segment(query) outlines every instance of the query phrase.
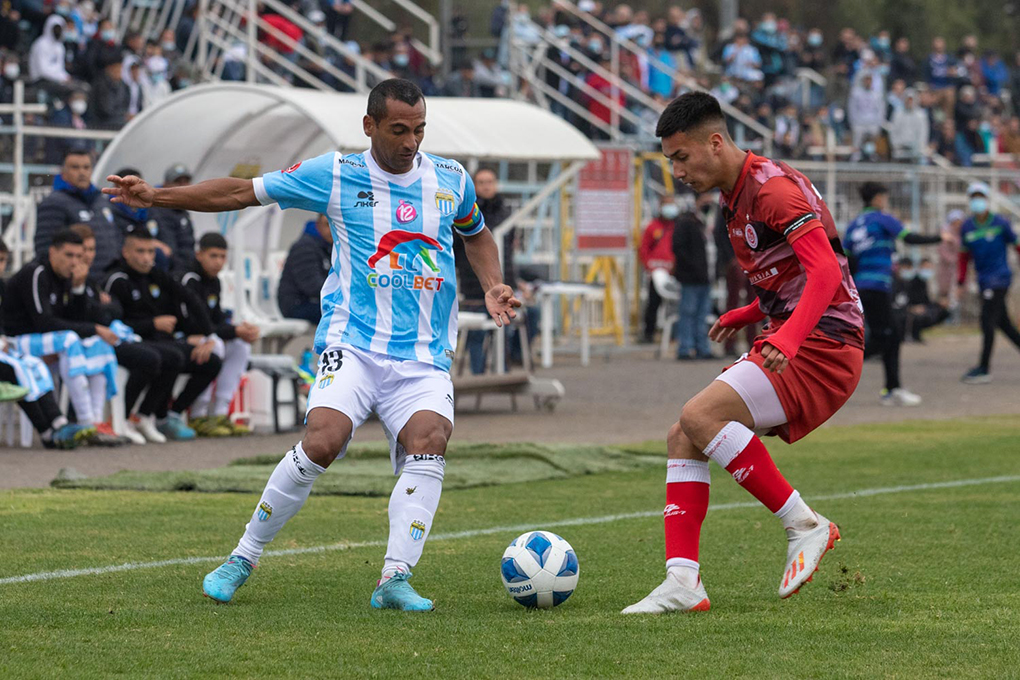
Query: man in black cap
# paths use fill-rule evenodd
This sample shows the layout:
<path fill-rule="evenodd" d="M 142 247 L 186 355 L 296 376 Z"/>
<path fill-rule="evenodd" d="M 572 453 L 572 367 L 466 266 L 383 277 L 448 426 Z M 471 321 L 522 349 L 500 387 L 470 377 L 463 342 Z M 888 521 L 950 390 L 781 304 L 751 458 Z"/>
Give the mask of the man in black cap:
<path fill-rule="evenodd" d="M 144 386 L 151 379 L 148 392 L 132 422 L 145 439 L 154 442 L 194 439 L 196 433 L 185 424 L 183 414 L 216 377 L 221 367 L 221 358 L 213 353 L 215 346 L 208 320 L 195 298 L 167 272 L 155 268 L 156 241 L 147 228 L 130 225 L 126 233 L 122 259 L 112 267 L 104 288 L 123 309 L 123 319 L 144 341 L 136 344 L 151 351 L 148 371 L 131 371 L 125 394 L 126 410 L 130 413 Z M 168 409 L 176 376 L 187 372 L 191 377 L 184 389 Z M 187 328 L 190 335 L 186 335 L 178 328 Z"/>
<path fill-rule="evenodd" d="M 149 211 L 149 216 L 157 221 L 158 227 L 157 239 L 169 247 L 166 251 L 170 258 L 171 271 L 180 274 L 187 272 L 194 258 L 195 248 L 194 228 L 188 211 L 169 208 L 154 208 Z M 182 187 L 192 184 L 192 174 L 188 167 L 182 163 L 175 163 L 165 171 L 163 187 Z"/>

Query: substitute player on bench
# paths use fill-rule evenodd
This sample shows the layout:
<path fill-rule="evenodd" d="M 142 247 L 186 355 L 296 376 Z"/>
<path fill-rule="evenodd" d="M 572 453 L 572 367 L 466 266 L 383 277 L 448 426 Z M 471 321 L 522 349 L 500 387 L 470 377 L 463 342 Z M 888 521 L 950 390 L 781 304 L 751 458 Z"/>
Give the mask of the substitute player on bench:
<path fill-rule="evenodd" d="M 709 332 L 713 340 L 723 342 L 747 324 L 771 318 L 751 350 L 684 406 L 679 421 L 669 430 L 666 504 L 664 512 L 667 574 L 665 581 L 641 601 L 624 609 L 623 614 L 709 610 L 710 602 L 700 578 L 698 555 L 700 529 L 708 508 L 710 478 L 708 464 L 711 458 L 782 521 L 788 540 L 786 564 L 779 586 L 779 597 L 789 597 L 811 578 L 822 557 L 840 535 L 835 524 L 812 510 L 779 472 L 755 431 L 776 433 L 791 444 L 821 425 L 847 401 L 860 379 L 863 357 L 863 312 L 830 212 L 810 181 L 794 169 L 739 149 L 729 137 L 719 104 L 710 94 L 688 93 L 669 103 L 656 126 L 664 154 L 672 163 L 674 176 L 699 193 L 720 188 L 729 236 L 737 258 L 759 297 L 749 306 L 725 313 Z"/>
<path fill-rule="evenodd" d="M 354 431 L 374 410 L 389 433 L 394 472 L 401 474 L 389 501 L 390 532 L 382 573 L 370 600 L 372 607 L 416 611 L 433 610 L 432 602 L 418 595 L 408 582 L 433 523 L 444 475 L 446 446 L 453 429 L 453 389 L 449 373 L 457 336 L 457 304 L 453 248 L 454 228 L 466 239 L 466 253 L 486 292 L 487 310 L 499 326 L 510 321 L 520 303 L 502 281 L 496 245 L 476 205 L 472 180 L 459 163 L 418 151 L 425 131 L 426 104 L 420 89 L 408 80 L 390 79 L 378 84 L 369 95 L 363 131 L 371 140 L 371 150 L 346 156 L 334 151 L 253 180 L 223 178 L 179 188 L 154 189 L 136 177 L 108 177 L 115 187 L 104 189 L 115 201 L 135 206 L 160 206 L 215 212 L 273 203 L 327 215 L 334 240 L 332 268 L 321 292 L 322 318 L 316 333 L 315 348 L 321 355 L 318 377 L 309 397 L 305 437 L 284 456 L 271 477 L 239 543 L 225 564 L 205 577 L 204 592 L 212 598 L 226 603 L 246 580 L 265 547 L 308 498 L 312 483 L 338 455 L 342 456 Z"/>

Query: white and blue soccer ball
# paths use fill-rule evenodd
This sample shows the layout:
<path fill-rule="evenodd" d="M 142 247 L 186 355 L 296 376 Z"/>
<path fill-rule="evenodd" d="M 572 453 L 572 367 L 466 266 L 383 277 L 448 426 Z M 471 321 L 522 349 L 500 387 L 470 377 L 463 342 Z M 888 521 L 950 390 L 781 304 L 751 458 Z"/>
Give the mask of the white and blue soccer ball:
<path fill-rule="evenodd" d="M 523 534 L 510 543 L 501 559 L 501 578 L 508 592 L 517 602 L 526 607 L 546 609 L 558 606 L 568 599 L 576 587 L 579 574 L 578 558 L 570 544 L 560 536 L 546 531 L 532 531 Z"/>

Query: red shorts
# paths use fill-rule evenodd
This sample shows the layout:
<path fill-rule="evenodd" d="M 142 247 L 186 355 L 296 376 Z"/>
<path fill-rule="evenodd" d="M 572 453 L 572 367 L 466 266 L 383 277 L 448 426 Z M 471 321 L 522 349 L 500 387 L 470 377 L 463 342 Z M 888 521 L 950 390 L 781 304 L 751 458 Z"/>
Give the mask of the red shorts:
<path fill-rule="evenodd" d="M 767 340 L 767 336 L 760 336 L 745 360 L 760 366 L 777 393 L 788 422 L 772 431 L 790 444 L 804 437 L 825 422 L 841 408 L 855 391 L 861 377 L 863 361 L 863 350 L 831 339 L 814 330 L 807 338 L 782 374 L 764 369 L 759 340 Z"/>

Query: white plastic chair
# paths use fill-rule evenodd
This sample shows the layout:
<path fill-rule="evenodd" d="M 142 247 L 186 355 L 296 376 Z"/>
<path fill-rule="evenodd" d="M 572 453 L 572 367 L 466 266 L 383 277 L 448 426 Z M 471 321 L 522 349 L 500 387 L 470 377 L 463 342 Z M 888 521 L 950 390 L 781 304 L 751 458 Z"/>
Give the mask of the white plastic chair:
<path fill-rule="evenodd" d="M 658 310 L 656 323 L 661 332 L 661 338 L 658 353 L 660 359 L 666 356 L 672 337 L 672 333 L 676 323 L 679 319 L 679 312 L 678 305 L 680 297 L 680 289 L 681 285 L 666 269 L 656 268 L 651 273 L 653 287 L 662 300 Z"/>

